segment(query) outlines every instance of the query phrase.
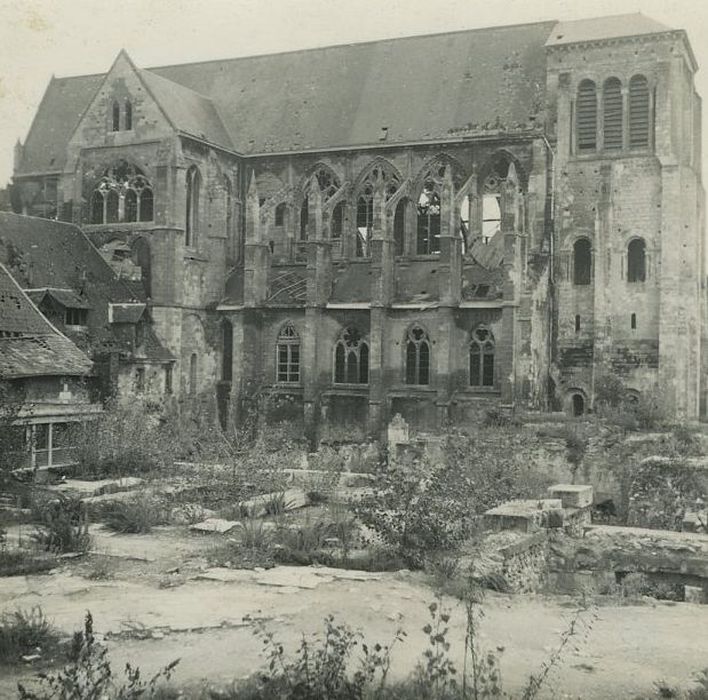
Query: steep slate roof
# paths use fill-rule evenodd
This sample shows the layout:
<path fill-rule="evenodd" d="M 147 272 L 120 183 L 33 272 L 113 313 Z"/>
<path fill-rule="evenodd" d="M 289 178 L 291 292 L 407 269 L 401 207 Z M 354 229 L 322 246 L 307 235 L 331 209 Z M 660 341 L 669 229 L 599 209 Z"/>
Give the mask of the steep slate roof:
<path fill-rule="evenodd" d="M 98 74 L 85 76 L 51 79 L 34 119 L 24 146 L 21 166 L 16 174 L 25 173 L 61 171 L 66 163 L 67 145 L 83 114 L 104 79 L 104 75 Z"/>
<path fill-rule="evenodd" d="M 671 28 L 640 13 L 625 14 L 561 22 L 557 23 L 546 43 L 547 46 L 555 46 L 580 42 L 650 34 L 672 31 Z"/>
<path fill-rule="evenodd" d="M 176 83 L 148 70 L 139 70 L 140 75 L 155 99 L 162 108 L 174 127 L 178 130 L 215 144 L 229 148 L 233 147 L 214 103 L 208 98 L 195 91 Z"/>
<path fill-rule="evenodd" d="M 28 296 L 35 304 L 39 306 L 45 297 L 50 297 L 66 309 L 89 309 L 90 305 L 86 299 L 81 297 L 71 290 L 44 288 L 46 289 L 27 290 Z"/>
<path fill-rule="evenodd" d="M 21 289 L 4 266 L 0 263 L 0 378 L 14 379 L 37 376 L 85 375 L 91 371 L 92 363 L 72 342 L 53 327 L 44 317 Z"/>

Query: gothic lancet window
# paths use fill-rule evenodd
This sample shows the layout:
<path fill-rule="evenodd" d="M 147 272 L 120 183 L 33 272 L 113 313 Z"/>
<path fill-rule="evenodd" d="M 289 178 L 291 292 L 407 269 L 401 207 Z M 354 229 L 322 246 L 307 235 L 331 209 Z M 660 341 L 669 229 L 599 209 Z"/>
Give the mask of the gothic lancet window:
<path fill-rule="evenodd" d="M 469 381 L 471 387 L 493 387 L 495 383 L 495 341 L 492 333 L 488 328 L 481 326 L 473 331 L 469 349 Z"/>
<path fill-rule="evenodd" d="M 436 254 L 440 252 L 440 238 L 441 204 L 439 188 L 433 180 L 427 179 L 424 184 L 417 205 L 417 244 L 416 248 L 417 254 Z"/>
<path fill-rule="evenodd" d="M 186 200 L 185 223 L 185 245 L 188 247 L 195 247 L 199 231 L 201 176 L 199 171 L 195 164 L 188 169 L 186 176 Z"/>
<path fill-rule="evenodd" d="M 404 255 L 405 249 L 405 233 L 406 215 L 410 201 L 406 198 L 402 198 L 397 204 L 394 216 L 393 227 L 394 255 L 399 256 Z"/>
<path fill-rule="evenodd" d="M 579 86 L 577 95 L 576 112 L 576 116 L 577 148 L 580 153 L 592 152 L 596 150 L 597 146 L 597 96 L 595 83 L 590 80 L 583 80 Z"/>
<path fill-rule="evenodd" d="M 224 197 L 224 219 L 225 235 L 228 241 L 231 237 L 233 209 L 233 198 L 231 181 L 228 176 L 224 175 L 223 179 Z"/>
<path fill-rule="evenodd" d="M 619 79 L 612 77 L 605 81 L 603 89 L 603 146 L 605 150 L 620 150 L 623 146 L 623 100 L 621 83 Z"/>
<path fill-rule="evenodd" d="M 580 238 L 574 242 L 573 251 L 573 285 L 588 285 L 591 283 L 592 269 L 592 252 L 590 240 L 586 238 Z"/>
<path fill-rule="evenodd" d="M 413 326 L 408 332 L 406 337 L 405 374 L 406 383 L 412 385 L 428 385 L 430 382 L 430 369 L 431 359 L 430 342 L 427 334 L 420 326 Z"/>
<path fill-rule="evenodd" d="M 130 100 L 126 99 L 124 106 L 124 130 L 132 130 L 133 126 L 133 115 L 132 104 Z"/>
<path fill-rule="evenodd" d="M 344 330 L 335 346 L 334 384 L 367 384 L 369 380 L 369 348 L 367 343 L 363 341 L 357 329 L 350 327 Z"/>
<path fill-rule="evenodd" d="M 278 382 L 293 383 L 299 383 L 300 379 L 300 337 L 292 324 L 286 323 L 282 328 L 278 336 L 276 346 L 276 377 Z"/>
<path fill-rule="evenodd" d="M 112 105 L 112 131 L 116 132 L 120 130 L 120 105 L 118 101 L 114 101 Z"/>
<path fill-rule="evenodd" d="M 400 186 L 400 180 L 397 173 L 389 164 L 379 162 L 369 170 L 359 186 L 357 195 L 356 244 L 355 251 L 356 257 L 369 257 L 372 237 L 374 233 L 374 210 L 375 194 L 382 186 L 386 203 L 394 195 Z"/>
<path fill-rule="evenodd" d="M 650 144 L 650 105 L 649 86 L 646 77 L 642 75 L 636 75 L 631 78 L 629 86 L 629 145 L 631 149 L 647 148 Z"/>
<path fill-rule="evenodd" d="M 627 255 L 627 281 L 631 283 L 644 282 L 646 279 L 646 245 L 644 239 L 638 238 L 633 240 L 628 244 Z"/>
<path fill-rule="evenodd" d="M 330 230 L 332 245 L 332 253 L 337 257 L 341 256 L 342 252 L 342 247 L 344 227 L 344 212 L 345 202 L 340 200 L 333 209 L 331 219 Z"/>

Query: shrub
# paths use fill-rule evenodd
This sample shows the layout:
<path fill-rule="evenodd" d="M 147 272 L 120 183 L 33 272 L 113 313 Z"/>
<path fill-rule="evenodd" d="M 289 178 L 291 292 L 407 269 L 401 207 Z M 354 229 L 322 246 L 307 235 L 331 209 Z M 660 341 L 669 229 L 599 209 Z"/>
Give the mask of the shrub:
<path fill-rule="evenodd" d="M 90 612 L 87 612 L 83 631 L 75 633 L 72 642 L 69 663 L 60 672 L 49 674 L 38 674 L 39 684 L 36 689 L 28 689 L 21 683 L 17 684 L 20 700 L 128 700 L 134 700 L 159 697 L 160 692 L 159 683 L 169 680 L 179 660 L 173 661 L 147 681 L 142 680 L 140 670 L 128 663 L 124 670 L 125 682 L 119 685 L 108 658 L 106 648 L 96 641 L 93 631 L 93 620 Z"/>
<path fill-rule="evenodd" d="M 20 548 L 10 549 L 5 546 L 0 546 L 0 577 L 23 575 L 30 575 L 44 572 L 53 568 L 57 565 L 57 561 L 55 557 L 47 554 L 39 555 L 35 552 Z"/>
<path fill-rule="evenodd" d="M 6 664 L 19 662 L 23 655 L 34 653 L 38 647 L 44 652 L 50 651 L 57 646 L 60 637 L 57 631 L 45 616 L 41 608 L 37 606 L 29 610 L 19 609 L 11 613 L 5 613 L 0 618 L 0 663 Z"/>
<path fill-rule="evenodd" d="M 153 526 L 166 522 L 166 515 L 154 498 L 143 495 L 124 500 L 118 500 L 112 503 L 105 512 L 103 520 L 106 527 L 116 532 L 136 534 L 150 532 Z"/>
<path fill-rule="evenodd" d="M 619 408 L 624 404 L 627 395 L 624 383 L 618 375 L 613 373 L 606 373 L 596 378 L 594 387 L 595 401 L 596 406 L 601 407 L 610 407 Z"/>
<path fill-rule="evenodd" d="M 46 550 L 57 553 L 76 552 L 85 552 L 90 548 L 91 538 L 88 532 L 88 519 L 85 505 L 79 498 L 58 494 L 50 499 L 36 501 L 34 507 L 35 516 L 39 524 L 32 537 L 36 542 Z"/>

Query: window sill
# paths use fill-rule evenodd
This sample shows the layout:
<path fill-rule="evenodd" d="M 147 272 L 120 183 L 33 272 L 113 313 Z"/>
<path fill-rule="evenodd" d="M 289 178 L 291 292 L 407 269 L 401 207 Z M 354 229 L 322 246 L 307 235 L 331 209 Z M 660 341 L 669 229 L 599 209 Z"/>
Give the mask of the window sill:
<path fill-rule="evenodd" d="M 654 149 L 650 147 L 644 147 L 646 148 L 609 150 L 600 150 L 584 153 L 575 152 L 572 156 L 572 160 L 584 161 L 602 159 L 610 160 L 631 158 L 632 157 L 644 157 L 656 155 Z"/>
<path fill-rule="evenodd" d="M 500 395 L 501 392 L 499 386 L 491 386 L 487 387 L 483 386 L 466 386 L 465 388 L 460 390 L 460 393 L 464 395 L 478 395 L 482 396 L 489 395 Z"/>
<path fill-rule="evenodd" d="M 88 223 L 83 225 L 83 229 L 91 231 L 99 231 L 103 230 L 110 231 L 114 230 L 118 227 L 129 230 L 137 230 L 145 227 L 154 228 L 156 225 L 154 220 L 149 221 L 129 222 L 95 223 Z"/>

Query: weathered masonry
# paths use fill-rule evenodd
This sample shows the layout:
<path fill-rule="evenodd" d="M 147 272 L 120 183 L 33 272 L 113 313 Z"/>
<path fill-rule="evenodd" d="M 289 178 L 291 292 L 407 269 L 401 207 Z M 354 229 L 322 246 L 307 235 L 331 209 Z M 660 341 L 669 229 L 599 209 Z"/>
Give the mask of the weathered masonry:
<path fill-rule="evenodd" d="M 106 74 L 52 80 L 24 145 L 18 144 L 13 196 L 17 211 L 78 223 L 112 265 L 142 280 L 157 336 L 175 359 L 173 390 L 178 397 L 207 396 L 228 421 L 246 394 L 260 388 L 276 399 L 273 416 L 301 422 L 309 437 L 378 435 L 390 416 L 400 412 L 412 426 L 430 429 L 447 422 L 471 423 L 491 407 L 561 407 L 579 414 L 592 408 L 596 377 L 610 371 L 620 374 L 631 396 L 659 387 L 679 415 L 697 418 L 703 402 L 701 346 L 704 326 L 704 195 L 701 182 L 700 101 L 692 83 L 696 65 L 686 34 L 637 14 L 564 23 L 544 22 L 141 70 L 122 52 Z"/>

